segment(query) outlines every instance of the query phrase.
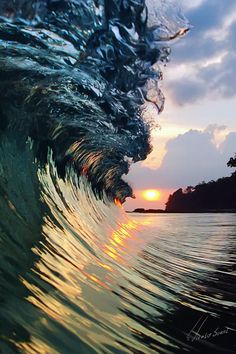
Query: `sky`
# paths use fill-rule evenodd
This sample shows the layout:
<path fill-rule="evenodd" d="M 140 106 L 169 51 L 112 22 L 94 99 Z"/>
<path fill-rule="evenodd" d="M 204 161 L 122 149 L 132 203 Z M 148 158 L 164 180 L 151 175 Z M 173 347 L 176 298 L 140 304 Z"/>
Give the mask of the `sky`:
<path fill-rule="evenodd" d="M 125 178 L 133 188 L 136 199 L 129 198 L 124 206 L 126 210 L 132 210 L 139 207 L 150 208 L 165 208 L 165 204 L 170 193 L 177 189 L 226 176 L 232 174 L 232 169 L 227 167 L 227 160 L 236 153 L 236 80 L 236 0 L 179 0 L 178 2 L 192 27 L 189 33 L 171 45 L 170 61 L 163 69 L 164 78 L 161 84 L 161 89 L 165 96 L 165 109 L 158 117 L 157 122 L 160 128 L 153 130 L 152 135 L 153 151 L 146 160 L 132 165 L 130 172 Z M 148 201 L 144 200 L 142 191 L 147 189 L 156 189 L 160 191 L 160 197 L 158 201 Z"/>

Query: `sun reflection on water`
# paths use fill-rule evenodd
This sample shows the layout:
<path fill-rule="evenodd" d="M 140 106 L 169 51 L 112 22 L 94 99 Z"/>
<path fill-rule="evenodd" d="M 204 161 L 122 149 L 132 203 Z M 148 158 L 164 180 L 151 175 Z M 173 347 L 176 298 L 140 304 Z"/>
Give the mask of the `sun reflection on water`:
<path fill-rule="evenodd" d="M 138 228 L 138 223 L 135 222 L 131 220 L 126 220 L 128 221 L 124 223 L 121 223 L 117 229 L 112 231 L 110 236 L 107 241 L 108 242 L 104 244 L 103 248 L 105 253 L 109 256 L 115 260 L 120 260 L 118 261 L 122 263 L 125 261 L 122 257 L 123 254 L 126 253 L 126 249 L 128 246 L 128 241 L 129 239 L 134 237 L 134 234 L 130 232 Z"/>

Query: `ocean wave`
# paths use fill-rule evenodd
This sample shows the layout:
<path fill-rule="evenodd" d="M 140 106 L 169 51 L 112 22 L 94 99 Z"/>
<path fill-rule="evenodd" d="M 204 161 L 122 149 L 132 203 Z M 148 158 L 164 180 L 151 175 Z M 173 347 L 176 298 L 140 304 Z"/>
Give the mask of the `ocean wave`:
<path fill-rule="evenodd" d="M 78 0 L 64 1 L 35 1 L 1 1 L 0 10 L 0 92 L 1 131 L 6 132 L 18 131 L 18 139 L 25 141 L 30 137 L 34 142 L 35 154 L 42 164 L 46 163 L 49 147 L 53 152 L 53 157 L 60 177 L 65 177 L 67 167 L 73 167 L 79 176 L 85 175 L 96 193 L 102 196 L 104 190 L 111 200 L 118 199 L 122 202 L 129 196 L 133 195 L 131 188 L 121 177 L 128 172 L 130 163 L 145 159 L 151 150 L 150 137 L 150 129 L 153 124 L 148 107 L 158 112 L 163 109 L 164 97 L 157 82 L 161 79 L 161 70 L 155 63 L 168 61 L 169 49 L 165 41 L 178 36 L 187 29 L 187 21 L 173 10 L 173 1 L 158 2 L 153 5 L 148 1 L 146 6 L 144 0 L 134 1 L 82 1 Z"/>
<path fill-rule="evenodd" d="M 170 51 L 168 42 L 184 33 L 189 25 L 171 1 L 152 2 L 140 0 L 68 0 L 2 0 L 0 4 L 0 233 L 0 289 L 0 351 L 8 353 L 22 352 L 29 353 L 98 353 L 137 352 L 153 352 L 143 340 L 137 341 L 139 321 L 135 321 L 135 311 L 128 316 L 133 281 L 152 290 L 153 285 L 139 275 L 134 266 L 137 262 L 137 255 L 148 242 L 149 236 L 139 237 L 140 230 L 145 230 L 145 225 L 131 220 L 125 214 L 121 205 L 127 197 L 133 195 L 132 189 L 122 178 L 128 171 L 131 163 L 144 159 L 151 150 L 150 132 L 154 124 L 152 115 L 163 110 L 164 98 L 159 86 L 162 75 L 158 63 L 167 62 Z"/>

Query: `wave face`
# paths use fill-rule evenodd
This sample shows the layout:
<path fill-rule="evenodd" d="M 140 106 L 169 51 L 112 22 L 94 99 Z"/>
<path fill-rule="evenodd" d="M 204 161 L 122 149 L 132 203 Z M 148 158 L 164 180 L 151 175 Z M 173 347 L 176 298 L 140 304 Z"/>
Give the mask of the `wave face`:
<path fill-rule="evenodd" d="M 2 137 L 0 148 L 0 264 L 0 349 L 1 353 L 58 353 L 62 354 L 73 353 L 142 353 L 146 354 L 163 353 L 235 353 L 235 293 L 234 276 L 236 223 L 234 214 L 185 214 L 133 215 L 131 219 L 104 195 L 103 200 L 95 196 L 85 176 L 79 179 L 74 170 L 68 171 L 64 179 L 59 178 L 56 166 L 50 153 L 45 169 L 35 162 L 32 142 L 28 141 L 25 147 Z"/>

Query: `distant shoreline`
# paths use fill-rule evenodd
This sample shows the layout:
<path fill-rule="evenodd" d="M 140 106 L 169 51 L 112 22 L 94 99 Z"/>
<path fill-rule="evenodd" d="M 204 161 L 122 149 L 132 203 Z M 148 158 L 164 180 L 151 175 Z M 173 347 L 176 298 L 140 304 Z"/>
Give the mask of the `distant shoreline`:
<path fill-rule="evenodd" d="M 160 209 L 143 209 L 139 208 L 141 209 L 136 209 L 132 211 L 126 211 L 127 213 L 131 213 L 150 214 L 164 214 L 162 213 L 169 214 L 175 214 L 179 213 L 183 214 L 187 214 L 208 213 L 236 213 L 236 209 L 220 209 L 206 210 L 188 211 L 168 211 Z"/>

